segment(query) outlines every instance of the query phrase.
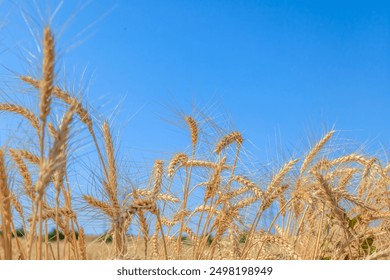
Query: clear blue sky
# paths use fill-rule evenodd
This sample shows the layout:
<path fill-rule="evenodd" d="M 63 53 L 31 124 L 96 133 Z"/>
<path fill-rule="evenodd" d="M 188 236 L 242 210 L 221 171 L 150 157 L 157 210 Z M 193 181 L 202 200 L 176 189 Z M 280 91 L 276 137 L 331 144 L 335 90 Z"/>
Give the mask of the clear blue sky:
<path fill-rule="evenodd" d="M 325 128 L 335 128 L 341 132 L 340 137 L 363 143 L 367 141 L 372 149 L 390 148 L 390 1 L 186 1 L 92 1 L 84 9 L 78 10 L 83 1 L 65 1 L 52 22 L 55 32 L 65 31 L 58 37 L 58 52 L 62 65 L 66 65 L 68 79 L 84 86 L 89 84 L 86 101 L 108 116 L 120 104 L 113 118 L 116 131 L 120 131 L 121 148 L 135 158 L 150 160 L 160 157 L 169 158 L 165 152 L 179 152 L 190 143 L 184 127 L 178 128 L 163 120 L 176 121 L 172 108 L 191 114 L 191 103 L 210 109 L 218 120 L 220 113 L 226 113 L 232 118 L 232 129 L 239 129 L 251 143 L 246 147 L 262 161 L 277 157 L 279 140 L 288 152 L 298 146 L 309 146 L 306 137 L 314 135 L 318 140 Z M 30 25 L 41 27 L 48 22 L 47 5 L 54 11 L 59 1 L 36 1 L 42 12 L 41 17 L 31 1 L 0 1 L 1 15 L 4 19 L 0 41 L 0 60 L 2 65 L 21 73 L 25 62 L 19 55 L 27 50 L 37 52 L 20 11 L 23 7 L 31 17 Z M 86 75 L 83 81 L 79 77 L 86 66 Z M 75 17 L 66 25 L 69 16 Z M 7 77 L 6 70 L 0 72 Z"/>
<path fill-rule="evenodd" d="M 62 31 L 69 16 L 75 16 L 58 40 L 59 56 L 70 71 L 70 80 L 83 84 L 90 83 L 88 101 L 91 105 L 105 104 L 100 110 L 107 115 L 120 102 L 120 109 L 116 115 L 125 147 L 159 151 L 173 149 L 175 136 L 185 141 L 179 131 L 161 119 L 173 119 L 171 107 L 179 108 L 184 112 L 191 113 L 191 102 L 203 107 L 216 103 L 220 105 L 219 112 L 228 112 L 237 128 L 257 146 L 259 157 L 263 156 L 266 146 L 280 138 L 286 145 L 304 142 L 308 131 L 315 131 L 320 138 L 323 125 L 345 131 L 343 137 L 360 141 L 368 140 L 389 145 L 390 65 L 390 3 L 386 1 L 92 1 L 84 9 L 78 10 L 83 1 L 65 1 L 53 21 L 54 30 Z M 2 36 L 2 64 L 17 58 L 7 47 L 25 44 L 35 51 L 27 27 L 20 14 L 21 6 L 34 18 L 37 27 L 47 22 L 47 5 L 54 11 L 59 1 L 36 1 L 43 8 L 41 20 L 33 4 L 23 1 L 2 1 L 2 13 L 7 14 Z M 81 81 L 71 73 L 80 73 L 87 66 L 86 81 Z M 82 36 L 76 36 L 83 30 Z"/>

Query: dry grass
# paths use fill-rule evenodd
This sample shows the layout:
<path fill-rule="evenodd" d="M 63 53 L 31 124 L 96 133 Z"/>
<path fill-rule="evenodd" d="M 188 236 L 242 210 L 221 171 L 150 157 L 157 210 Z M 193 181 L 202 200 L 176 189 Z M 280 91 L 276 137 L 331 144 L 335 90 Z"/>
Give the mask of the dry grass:
<path fill-rule="evenodd" d="M 109 122 L 95 123 L 87 108 L 67 91 L 55 85 L 55 38 L 49 28 L 44 28 L 43 45 L 42 77 L 20 76 L 21 80 L 37 91 L 38 108 L 26 108 L 17 104 L 0 103 L 0 112 L 16 114 L 30 123 L 38 135 L 37 141 L 31 150 L 18 144 L 0 149 L 0 208 L 1 214 L 0 259 L 262 259 L 389 259 L 390 237 L 389 164 L 376 157 L 357 154 L 335 155 L 331 152 L 323 153 L 324 149 L 332 140 L 335 131 L 328 132 L 304 157 L 290 160 L 267 180 L 256 170 L 245 169 L 245 158 L 242 154 L 244 139 L 239 131 L 231 132 L 212 142 L 202 141 L 203 131 L 195 117 L 188 116 L 184 118 L 191 134 L 189 141 L 192 150 L 175 154 L 170 161 L 156 160 L 147 181 L 129 189 L 124 187 L 116 149 L 118 139 L 113 139 Z M 93 181 L 94 193 L 82 192 L 82 202 L 78 201 L 74 191 L 77 185 L 68 175 L 70 168 L 78 164 L 69 158 L 69 146 L 74 133 L 72 123 L 81 122 L 92 139 L 99 163 L 91 173 L 99 179 Z M 86 235 L 84 230 L 89 224 L 78 219 L 88 211 L 104 218 L 111 225 L 104 237 Z M 66 109 L 60 117 L 61 121 L 57 126 L 49 122 L 58 112 L 56 105 Z M 55 226 L 54 236 L 48 229 Z"/>

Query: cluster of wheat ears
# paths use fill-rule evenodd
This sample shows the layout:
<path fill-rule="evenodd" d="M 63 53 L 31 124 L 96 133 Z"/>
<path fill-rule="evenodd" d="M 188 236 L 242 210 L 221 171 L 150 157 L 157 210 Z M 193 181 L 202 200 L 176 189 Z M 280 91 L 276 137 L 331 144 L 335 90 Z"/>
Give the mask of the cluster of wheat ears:
<path fill-rule="evenodd" d="M 55 85 L 55 49 L 54 38 L 50 28 L 45 28 L 43 34 L 43 57 L 41 77 L 19 76 L 22 81 L 39 93 L 39 108 L 27 108 L 17 104 L 0 103 L 0 110 L 8 114 L 16 114 L 28 121 L 37 135 L 36 151 L 15 147 L 0 148 L 0 258 L 5 259 L 217 259 L 381 259 L 390 256 L 390 199 L 388 190 L 390 165 L 381 163 L 378 158 L 365 156 L 355 153 L 334 157 L 322 152 L 335 132 L 329 131 L 303 158 L 290 160 L 266 182 L 258 183 L 256 171 L 247 176 L 239 172 L 243 138 L 240 132 L 235 131 L 221 137 L 213 146 L 211 154 L 200 158 L 198 151 L 201 131 L 194 117 L 185 117 L 191 136 L 191 152 L 174 154 L 169 162 L 156 160 L 147 185 L 133 188 L 124 195 L 120 194 L 115 147 L 108 122 L 98 125 L 90 114 L 90 110 L 68 92 Z M 83 209 L 88 209 L 110 221 L 110 229 L 103 238 L 87 236 L 78 218 L 81 213 L 75 209 L 72 183 L 68 178 L 69 159 L 68 150 L 73 122 L 80 122 L 87 130 L 93 142 L 103 178 L 94 187 L 100 190 L 100 196 L 82 194 Z M 66 110 L 58 124 L 49 121 L 55 104 L 65 106 Z M 49 232 L 49 225 L 55 225 L 54 235 Z"/>

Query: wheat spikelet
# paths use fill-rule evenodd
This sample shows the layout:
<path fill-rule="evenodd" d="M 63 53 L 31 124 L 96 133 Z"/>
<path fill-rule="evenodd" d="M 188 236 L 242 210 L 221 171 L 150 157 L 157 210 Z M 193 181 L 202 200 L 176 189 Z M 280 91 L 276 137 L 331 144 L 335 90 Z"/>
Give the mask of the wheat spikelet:
<path fill-rule="evenodd" d="M 302 214 L 304 207 L 304 202 L 301 200 L 296 197 L 298 196 L 294 196 L 294 200 L 292 202 L 292 207 L 295 217 L 296 218 L 297 218 Z"/>
<path fill-rule="evenodd" d="M 357 168 L 338 168 L 333 171 L 327 174 L 326 175 L 326 179 L 331 180 L 335 178 L 341 176 L 339 177 L 344 177 L 350 174 L 354 174 L 361 171 L 361 169 Z"/>
<path fill-rule="evenodd" d="M 155 232 L 152 236 L 150 242 L 151 240 L 152 250 L 152 256 L 156 257 L 157 256 L 159 255 L 158 248 L 158 231 L 161 229 L 159 224 L 156 220 L 155 231 Z"/>
<path fill-rule="evenodd" d="M 282 216 L 285 216 L 286 214 L 286 199 L 284 194 L 281 194 L 279 197 L 279 202 L 280 212 Z"/>
<path fill-rule="evenodd" d="M 18 167 L 19 170 L 24 180 L 24 189 L 26 193 L 29 197 L 33 199 L 34 195 L 32 187 L 33 185 L 29 170 L 28 169 L 26 165 L 18 151 L 14 149 L 10 148 L 9 151 L 11 156 Z"/>
<path fill-rule="evenodd" d="M 138 210 L 137 212 L 139 220 L 140 228 L 141 231 L 143 235 L 144 242 L 144 246 L 145 248 L 144 252 L 145 260 L 147 257 L 147 253 L 149 237 L 149 228 L 147 222 L 147 221 L 142 210 Z"/>
<path fill-rule="evenodd" d="M 52 123 L 48 123 L 48 127 L 49 131 L 51 137 L 54 138 L 56 137 L 57 131 L 53 124 Z"/>
<path fill-rule="evenodd" d="M 40 158 L 36 155 L 28 151 L 19 149 L 14 149 L 16 152 L 20 154 L 20 156 L 29 161 L 30 163 L 38 165 L 40 162 Z"/>
<path fill-rule="evenodd" d="M 159 209 L 158 209 L 155 201 L 150 199 L 135 199 L 132 206 L 133 208 L 134 209 L 138 211 L 148 211 L 153 214 L 158 215 L 159 213 Z"/>
<path fill-rule="evenodd" d="M 242 194 L 243 194 L 248 191 L 248 189 L 245 185 L 244 187 L 242 187 L 227 193 L 227 197 L 232 198 L 236 197 Z M 255 195 L 257 196 L 256 193 Z"/>
<path fill-rule="evenodd" d="M 196 167 L 202 167 L 207 168 L 214 169 L 218 167 L 218 163 L 217 165 L 216 163 L 202 160 L 189 160 L 183 163 L 182 162 L 182 166 Z M 221 166 L 222 171 L 223 170 L 230 169 L 233 167 L 225 165 L 223 166 Z"/>
<path fill-rule="evenodd" d="M 51 94 L 53 85 L 54 77 L 54 39 L 49 27 L 44 28 L 43 49 L 43 53 L 42 78 L 40 87 L 41 91 L 40 104 L 39 103 L 40 113 L 40 118 L 42 122 L 42 127 L 44 127 L 46 123 L 46 119 L 50 112 Z"/>
<path fill-rule="evenodd" d="M 229 201 L 234 198 L 244 193 L 249 191 L 249 189 L 245 186 L 238 189 L 228 192 L 218 191 L 217 193 L 219 197 L 217 203 L 217 204 Z"/>
<path fill-rule="evenodd" d="M 80 227 L 79 232 L 78 238 L 79 242 L 80 254 L 82 260 L 87 260 L 86 244 L 85 241 L 84 229 Z"/>
<path fill-rule="evenodd" d="M 235 181 L 236 181 L 245 186 L 249 189 L 255 188 L 259 188 L 258 185 L 243 176 L 239 175 L 235 176 L 230 180 Z"/>
<path fill-rule="evenodd" d="M 322 170 L 328 170 L 332 167 L 329 159 L 325 158 L 324 159 L 320 159 L 314 164 L 313 165 L 310 169 L 308 173 L 311 174 L 314 172 L 320 172 Z"/>
<path fill-rule="evenodd" d="M 361 198 L 370 185 L 371 184 L 368 182 L 373 180 L 373 176 L 371 174 L 372 168 L 374 164 L 377 160 L 376 158 L 371 158 L 365 166 L 364 171 L 362 175 L 361 182 L 358 189 L 358 196 Z"/>
<path fill-rule="evenodd" d="M 75 104 L 71 104 L 69 112 L 65 114 L 63 119 L 58 130 L 54 128 L 54 126 L 49 122 L 48 126 L 51 136 L 54 140 L 54 145 L 58 144 L 58 153 L 62 156 L 61 161 L 57 169 L 54 174 L 54 186 L 56 190 L 56 203 L 58 208 L 59 202 L 60 190 L 60 186 L 62 186 L 64 182 L 64 178 L 66 174 L 67 149 L 69 134 L 69 125 L 72 120 L 75 108 Z M 69 122 L 69 124 L 65 124 L 65 122 Z"/>
<path fill-rule="evenodd" d="M 183 210 L 182 210 L 176 213 L 173 218 L 173 222 L 176 222 L 184 220 L 184 218 L 191 214 L 191 212 L 189 210 L 185 209 Z"/>
<path fill-rule="evenodd" d="M 108 122 L 104 122 L 103 129 L 103 133 L 105 144 L 107 158 L 108 168 L 108 176 L 106 184 L 104 184 L 104 186 L 112 204 L 113 205 L 118 206 L 117 195 L 117 172 L 116 167 L 114 150 L 112 138 L 109 128 Z"/>
<path fill-rule="evenodd" d="M 267 209 L 275 200 L 277 198 L 283 195 L 284 191 L 288 189 L 289 186 L 287 185 L 283 185 L 283 186 L 276 188 L 273 189 L 273 191 L 265 195 L 265 198 L 261 207 L 263 210 Z"/>
<path fill-rule="evenodd" d="M 266 197 L 271 196 L 275 189 L 279 189 L 278 188 L 286 174 L 287 174 L 298 161 L 298 159 L 294 160 L 292 160 L 285 164 L 281 169 L 273 178 L 266 191 L 265 195 Z"/>
<path fill-rule="evenodd" d="M 147 197 L 152 196 L 152 191 L 145 189 L 138 189 L 134 190 L 134 191 L 130 193 L 130 195 L 135 197 L 138 198 L 139 196 L 143 196 Z"/>
<path fill-rule="evenodd" d="M 172 177 L 175 172 L 175 167 L 179 164 L 183 164 L 188 161 L 188 156 L 182 153 L 178 153 L 173 157 L 168 166 L 168 177 Z"/>
<path fill-rule="evenodd" d="M 193 148 L 195 149 L 198 139 L 198 127 L 196 122 L 192 117 L 188 116 L 186 116 L 186 121 L 190 129 L 191 133 L 191 140 Z"/>
<path fill-rule="evenodd" d="M 221 214 L 219 213 L 221 212 L 214 207 L 206 205 L 202 205 L 197 207 L 196 207 L 193 212 L 193 213 L 202 212 L 209 212 L 213 214 L 217 215 Z"/>
<path fill-rule="evenodd" d="M 179 199 L 168 194 L 161 194 L 161 193 L 157 195 L 157 199 L 163 201 L 167 202 L 178 203 L 179 201 Z"/>
<path fill-rule="evenodd" d="M 14 206 L 15 209 L 18 213 L 22 220 L 23 224 L 24 225 L 25 225 L 24 218 L 24 214 L 23 207 L 14 194 L 12 194 L 11 197 L 11 201 Z"/>
<path fill-rule="evenodd" d="M 173 196 L 168 194 L 164 194 L 160 193 L 161 194 L 158 194 L 156 198 L 158 199 L 156 200 L 159 200 L 167 202 L 178 203 L 180 200 L 178 198 L 174 197 Z"/>
<path fill-rule="evenodd" d="M 370 172 L 371 172 L 371 169 L 374 165 L 377 160 L 376 158 L 370 158 L 372 159 L 368 160 L 367 165 L 366 163 L 365 169 L 363 173 L 362 178 L 364 179 L 368 177 Z"/>
<path fill-rule="evenodd" d="M 150 199 L 134 199 L 132 207 L 133 205 L 134 209 L 141 210 L 147 210 L 151 208 L 152 208 L 155 203 Z"/>
<path fill-rule="evenodd" d="M 225 136 L 220 140 L 216 146 L 215 150 L 214 150 L 216 154 L 220 154 L 225 148 L 235 142 L 236 142 L 237 146 L 240 148 L 243 142 L 243 138 L 241 134 L 237 131 L 235 131 Z"/>
<path fill-rule="evenodd" d="M 251 196 L 251 197 L 241 200 L 234 205 L 235 208 L 237 209 L 241 209 L 246 207 L 252 204 L 258 200 L 259 199 L 255 196 Z"/>
<path fill-rule="evenodd" d="M 216 169 L 214 171 L 214 173 L 213 173 L 209 183 L 207 185 L 204 198 L 205 201 L 215 196 L 220 186 L 222 180 L 221 175 L 222 169 L 226 162 L 226 157 L 223 157 L 219 162 Z"/>
<path fill-rule="evenodd" d="M 363 201 L 358 197 L 356 197 L 352 195 L 345 190 L 339 189 L 341 190 L 337 189 L 334 192 L 335 197 L 339 196 L 357 205 L 366 210 L 376 211 L 375 210 L 375 209 L 369 206 Z"/>
<path fill-rule="evenodd" d="M 350 169 L 352 170 L 347 170 L 347 171 L 343 177 L 341 178 L 337 187 L 337 190 L 345 190 L 348 184 L 352 178 L 355 173 L 356 173 L 356 169 Z"/>
<path fill-rule="evenodd" d="M 43 210 L 41 214 L 40 212 L 40 218 L 43 220 L 47 220 L 53 218 L 55 215 L 54 210 L 50 209 L 51 210 Z M 27 221 L 30 223 L 33 221 L 33 217 L 29 217 Z"/>
<path fill-rule="evenodd" d="M 154 170 L 154 184 L 153 193 L 153 197 L 156 198 L 161 191 L 162 180 L 163 174 L 163 161 L 159 160 L 157 160 L 155 161 Z"/>
<path fill-rule="evenodd" d="M 69 136 L 70 126 L 73 119 L 74 112 L 75 108 L 75 104 L 72 104 L 69 109 L 64 115 L 61 121 L 59 128 L 56 133 L 54 140 L 53 146 L 49 153 L 49 159 L 51 158 L 55 158 L 60 152 L 63 157 L 65 153 L 66 144 Z"/>
<path fill-rule="evenodd" d="M 101 210 L 107 215 L 112 218 L 114 218 L 115 214 L 110 205 L 104 202 L 98 200 L 91 196 L 83 195 L 84 200 L 91 206 L 97 208 Z"/>
<path fill-rule="evenodd" d="M 352 153 L 352 154 L 341 157 L 334 160 L 330 161 L 330 165 L 333 166 L 349 162 L 356 162 L 364 166 L 366 166 L 369 162 L 369 160 L 368 160 L 362 156 L 354 153 Z"/>
<path fill-rule="evenodd" d="M 162 217 L 161 220 L 162 224 L 169 227 L 173 227 L 177 222 L 169 220 L 166 218 Z"/>
<path fill-rule="evenodd" d="M 333 130 L 332 130 L 323 137 L 314 147 L 309 153 L 306 157 L 302 164 L 300 172 L 301 172 L 302 175 L 304 172 L 313 160 L 314 158 L 318 153 L 331 138 L 335 131 Z"/>
<path fill-rule="evenodd" d="M 157 200 L 161 200 L 162 201 L 175 203 L 179 202 L 179 199 L 169 194 L 165 193 L 159 193 L 156 197 Z M 150 197 L 149 198 L 153 196 L 153 192 L 149 190 L 143 189 L 139 189 L 135 191 L 137 194 L 138 195 L 146 197 Z M 130 194 L 132 194 L 131 192 Z"/>
<path fill-rule="evenodd" d="M 264 199 L 264 194 L 263 192 L 258 185 L 246 178 L 240 175 L 236 175 L 238 176 L 234 176 L 231 180 L 239 183 L 244 186 L 249 190 L 250 190 L 254 193 L 257 198 Z"/>
<path fill-rule="evenodd" d="M 29 110 L 28 109 L 18 105 L 4 103 L 0 103 L 0 111 L 6 111 L 10 112 L 15 113 L 22 116 L 30 122 L 34 129 L 36 129 L 38 132 L 39 130 L 39 121 L 38 117 L 36 117 L 34 113 Z"/>
<path fill-rule="evenodd" d="M 186 226 L 183 226 L 183 230 L 186 234 L 187 233 L 191 240 L 194 246 L 196 246 L 198 242 L 198 239 L 196 235 L 191 229 Z"/>
<path fill-rule="evenodd" d="M 76 213 L 71 209 L 65 206 L 66 207 L 64 207 L 60 209 L 59 210 L 59 214 L 66 217 L 70 219 L 76 220 Z"/>

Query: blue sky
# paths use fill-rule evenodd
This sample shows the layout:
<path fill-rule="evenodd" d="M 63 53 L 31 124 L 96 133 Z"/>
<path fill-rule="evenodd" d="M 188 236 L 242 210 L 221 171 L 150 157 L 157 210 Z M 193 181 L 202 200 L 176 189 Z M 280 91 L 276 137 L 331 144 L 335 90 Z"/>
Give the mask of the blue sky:
<path fill-rule="evenodd" d="M 193 113 L 192 105 L 202 108 L 223 125 L 224 118 L 230 123 L 226 130 L 239 129 L 248 141 L 246 147 L 262 163 L 279 157 L 278 153 L 294 153 L 294 149 L 307 148 L 333 127 L 339 131 L 339 140 L 348 139 L 345 143 L 365 143 L 370 151 L 389 148 L 390 130 L 388 124 L 390 117 L 390 2 L 386 1 L 140 1 L 91 1 L 84 8 L 82 1 L 64 1 L 51 23 L 57 39 L 58 73 L 64 73 L 61 67 L 66 66 L 66 83 L 75 83 L 85 89 L 86 102 L 111 119 L 115 130 L 119 135 L 121 151 L 136 159 L 151 165 L 155 158 L 169 159 L 172 153 L 181 151 L 189 145 L 189 135 L 176 112 Z M 0 2 L 2 24 L 0 46 L 1 77 L 10 78 L 12 72 L 25 73 L 27 52 L 37 53 L 37 46 L 32 39 L 28 26 L 40 29 L 50 21 L 48 15 L 57 9 L 59 1 L 15 1 L 5 0 Z M 22 9 L 29 25 L 22 18 Z"/>
<path fill-rule="evenodd" d="M 119 104 L 119 109 L 114 116 L 125 147 L 143 151 L 155 151 L 180 150 L 187 135 L 162 119 L 174 120 L 172 107 L 190 115 L 192 103 L 206 110 L 216 103 L 219 109 L 209 109 L 217 115 L 228 113 L 234 125 L 232 129 L 239 129 L 255 146 L 255 153 L 261 158 L 272 151 L 275 142 L 281 141 L 292 149 L 300 143 L 307 143 L 306 138 L 310 133 L 319 138 L 324 129 L 334 127 L 342 132 L 343 138 L 388 145 L 390 133 L 388 127 L 390 96 L 390 4 L 386 1 L 92 1 L 83 9 L 81 1 L 65 1 L 51 23 L 58 34 L 58 51 L 60 59 L 69 71 L 69 79 L 88 88 L 88 103 L 97 107 L 104 105 L 99 111 L 107 115 Z M 28 29 L 20 14 L 22 7 L 33 19 L 33 25 L 40 27 L 49 22 L 47 15 L 57 7 L 59 1 L 36 1 L 43 15 L 39 15 L 32 2 L 3 1 L 4 12 L 7 16 L 2 37 L 2 60 L 9 62 L 6 67 L 21 64 L 12 47 L 22 45 L 34 49 Z M 77 75 L 87 68 L 84 80 Z"/>

